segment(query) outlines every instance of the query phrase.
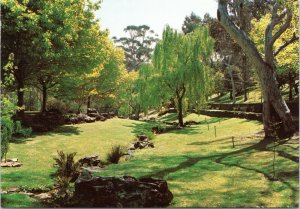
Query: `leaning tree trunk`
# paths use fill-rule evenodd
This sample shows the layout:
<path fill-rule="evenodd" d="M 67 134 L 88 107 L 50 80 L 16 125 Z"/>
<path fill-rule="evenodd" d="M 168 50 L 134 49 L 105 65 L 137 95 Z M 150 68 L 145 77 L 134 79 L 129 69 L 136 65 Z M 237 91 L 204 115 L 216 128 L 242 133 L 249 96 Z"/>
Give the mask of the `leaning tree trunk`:
<path fill-rule="evenodd" d="M 271 22 L 266 30 L 266 42 L 265 57 L 266 61 L 263 60 L 257 49 L 255 45 L 245 33 L 245 32 L 241 30 L 230 20 L 227 9 L 227 0 L 219 0 L 218 9 L 218 18 L 221 24 L 225 29 L 231 36 L 240 46 L 253 64 L 259 77 L 262 89 L 264 102 L 263 103 L 263 121 L 264 125 L 265 137 L 268 138 L 272 135 L 273 131 L 271 113 L 272 106 L 276 112 L 283 123 L 284 131 L 289 135 L 295 132 L 294 126 L 293 125 L 291 113 L 282 96 L 277 84 L 275 73 L 275 66 L 273 62 L 273 44 L 276 40 L 282 33 L 282 26 L 280 30 L 281 34 L 276 33 L 273 37 L 272 34 L 272 29 L 275 27 L 276 23 L 272 18 Z M 286 24 L 282 25 L 286 28 Z M 271 34 L 271 37 L 268 36 Z"/>

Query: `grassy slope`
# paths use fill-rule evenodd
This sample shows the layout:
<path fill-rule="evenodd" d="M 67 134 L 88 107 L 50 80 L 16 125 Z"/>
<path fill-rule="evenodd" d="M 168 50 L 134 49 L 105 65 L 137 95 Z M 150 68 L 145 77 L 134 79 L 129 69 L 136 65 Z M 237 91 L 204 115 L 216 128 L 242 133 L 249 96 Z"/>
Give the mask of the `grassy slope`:
<path fill-rule="evenodd" d="M 248 92 L 248 99 L 245 103 L 244 99 L 244 95 L 242 94 L 236 97 L 236 103 L 239 104 L 243 103 L 247 104 L 252 103 L 261 103 L 261 91 L 259 87 L 252 89 Z M 212 96 L 212 97 L 209 102 L 214 103 L 232 103 L 232 101 L 230 98 L 230 94 L 228 93 L 221 97 L 215 96 L 217 95 Z M 288 101 L 288 95 L 289 91 L 288 86 L 284 86 L 281 92 L 285 100 Z M 294 101 L 297 101 L 299 97 L 293 90 Z"/>
<path fill-rule="evenodd" d="M 96 175 L 130 175 L 138 177 L 147 176 L 162 178 L 167 180 L 174 197 L 171 207 L 247 207 L 262 206 L 285 207 L 298 206 L 298 164 L 293 157 L 298 155 L 298 140 L 292 140 L 275 148 L 280 151 L 276 155 L 276 176 L 280 177 L 280 181 L 272 181 L 268 179 L 272 174 L 272 165 L 273 153 L 269 151 L 261 151 L 254 148 L 259 139 L 236 139 L 236 147 L 232 149 L 231 136 L 252 135 L 261 130 L 262 126 L 258 122 L 239 119 L 222 119 L 199 116 L 193 114 L 185 118 L 204 122 L 205 118 L 210 124 L 210 131 L 206 124 L 199 125 L 179 131 L 158 135 L 154 140 L 155 148 L 142 150 L 135 153 L 131 159 L 118 165 L 109 165 L 106 170 Z M 52 157 L 56 155 L 56 149 L 62 149 L 67 152 L 78 151 L 78 157 L 88 154 L 99 154 L 102 160 L 113 144 L 119 144 L 128 145 L 133 138 L 134 133 L 138 133 L 146 128 L 151 128 L 154 124 L 118 119 L 113 119 L 103 123 L 84 124 L 73 126 L 67 126 L 59 132 L 36 137 L 22 144 L 12 144 L 8 157 L 18 157 L 24 164 L 21 168 L 7 169 L 2 169 L 2 188 L 14 186 L 28 186 L 32 187 L 43 186 L 53 184 L 49 176 L 52 171 L 51 167 L 53 163 Z M 163 117 L 168 120 L 172 120 L 172 114 Z M 217 137 L 214 136 L 214 125 L 217 129 Z"/>

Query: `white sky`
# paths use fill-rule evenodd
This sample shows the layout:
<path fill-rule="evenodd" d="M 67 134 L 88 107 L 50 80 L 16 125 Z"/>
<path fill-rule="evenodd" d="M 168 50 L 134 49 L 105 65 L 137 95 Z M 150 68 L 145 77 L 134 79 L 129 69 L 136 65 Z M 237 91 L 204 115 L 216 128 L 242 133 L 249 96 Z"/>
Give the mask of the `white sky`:
<path fill-rule="evenodd" d="M 96 12 L 96 17 L 100 19 L 101 29 L 109 29 L 111 38 L 112 36 L 120 37 L 125 36 L 124 28 L 129 25 L 148 25 L 152 29 L 161 37 L 161 35 L 166 24 L 169 24 L 173 28 L 180 30 L 184 20 L 185 16 L 190 15 L 193 11 L 197 16 L 203 17 L 205 13 L 209 13 L 212 17 L 216 17 L 217 9 L 217 0 L 103 0 L 100 10 Z"/>

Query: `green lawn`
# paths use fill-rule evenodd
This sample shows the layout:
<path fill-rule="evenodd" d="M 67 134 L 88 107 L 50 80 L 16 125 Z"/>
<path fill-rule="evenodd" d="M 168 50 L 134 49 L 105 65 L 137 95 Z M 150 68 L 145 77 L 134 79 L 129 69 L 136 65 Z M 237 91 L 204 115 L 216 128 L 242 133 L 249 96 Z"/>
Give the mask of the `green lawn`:
<path fill-rule="evenodd" d="M 137 177 L 148 176 L 166 179 L 174 196 L 171 207 L 254 207 L 258 206 L 269 207 L 298 207 L 298 148 L 299 144 L 297 137 L 280 144 L 276 143 L 275 168 L 275 177 L 279 180 L 273 181 L 273 143 L 267 144 L 259 143 L 260 138 L 254 135 L 261 130 L 262 126 L 259 122 L 242 119 L 236 119 L 214 118 L 192 114 L 184 119 L 189 120 L 201 121 L 203 124 L 180 130 L 156 136 L 153 141 L 155 145 L 155 149 L 146 149 L 135 152 L 133 157 L 128 161 L 122 161 L 121 164 L 108 166 L 105 171 L 94 175 L 131 175 Z M 18 157 L 24 165 L 19 168 L 12 168 L 2 169 L 2 189 L 14 186 L 26 186 L 33 187 L 51 185 L 53 181 L 48 177 L 52 170 L 53 158 L 56 154 L 57 149 L 67 152 L 76 151 L 78 157 L 91 154 L 99 154 L 102 160 L 113 144 L 128 145 L 134 139 L 134 134 L 150 128 L 156 124 L 118 119 L 113 119 L 103 122 L 62 127 L 58 132 L 34 137 L 22 143 L 11 145 L 8 157 Z M 3 206 L 15 206 L 7 200 L 15 199 L 10 195 L 5 195 L 6 200 Z M 167 115 L 162 118 L 169 121 L 175 118 L 174 115 Z M 235 136 L 235 148 L 232 147 L 232 136 Z M 28 202 L 28 206 L 32 206 L 36 203 L 23 199 Z M 205 121 L 210 122 L 209 130 Z M 245 138 L 251 134 L 252 138 Z M 214 128 L 216 127 L 216 138 Z"/>
<path fill-rule="evenodd" d="M 262 95 L 261 91 L 259 86 L 257 86 L 253 88 L 248 90 L 248 100 L 246 101 L 244 101 L 244 94 L 243 94 L 236 96 L 236 104 L 246 104 L 257 103 L 261 103 Z M 213 95 L 209 102 L 212 103 L 232 103 L 232 101 L 230 98 L 230 94 L 229 92 L 227 93 L 221 97 L 217 96 L 218 95 Z M 285 85 L 281 90 L 281 92 L 285 100 L 285 101 L 289 101 L 289 89 L 287 85 Z M 298 101 L 299 95 L 296 94 L 293 89 L 293 101 Z"/>

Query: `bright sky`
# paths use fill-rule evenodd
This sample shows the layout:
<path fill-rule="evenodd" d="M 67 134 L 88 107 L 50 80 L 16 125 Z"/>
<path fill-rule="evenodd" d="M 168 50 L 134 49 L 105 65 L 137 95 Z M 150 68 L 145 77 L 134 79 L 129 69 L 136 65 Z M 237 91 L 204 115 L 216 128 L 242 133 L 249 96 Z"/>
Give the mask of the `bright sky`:
<path fill-rule="evenodd" d="M 209 13 L 212 17 L 216 17 L 217 9 L 217 0 L 103 0 L 100 10 L 96 12 L 96 17 L 100 19 L 101 29 L 105 28 L 109 29 L 111 38 L 112 36 L 120 37 L 125 36 L 124 28 L 129 25 L 147 25 L 157 33 L 160 38 L 166 24 L 169 24 L 173 28 L 180 30 L 184 20 L 185 16 L 190 15 L 193 11 L 197 16 L 203 17 L 205 13 Z"/>

